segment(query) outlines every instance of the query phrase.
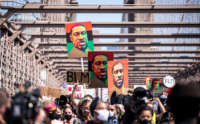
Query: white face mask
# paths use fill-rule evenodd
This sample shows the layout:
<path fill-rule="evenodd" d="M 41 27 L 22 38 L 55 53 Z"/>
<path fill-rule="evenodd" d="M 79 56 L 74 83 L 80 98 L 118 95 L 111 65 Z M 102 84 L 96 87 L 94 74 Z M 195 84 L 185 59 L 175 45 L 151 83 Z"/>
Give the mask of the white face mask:
<path fill-rule="evenodd" d="M 113 117 L 114 115 L 114 111 L 109 111 L 109 117 Z"/>
<path fill-rule="evenodd" d="M 96 110 L 94 111 L 98 113 L 98 114 L 96 118 L 102 121 L 108 121 L 109 113 L 109 111 L 105 109 L 98 109 L 100 110 Z"/>

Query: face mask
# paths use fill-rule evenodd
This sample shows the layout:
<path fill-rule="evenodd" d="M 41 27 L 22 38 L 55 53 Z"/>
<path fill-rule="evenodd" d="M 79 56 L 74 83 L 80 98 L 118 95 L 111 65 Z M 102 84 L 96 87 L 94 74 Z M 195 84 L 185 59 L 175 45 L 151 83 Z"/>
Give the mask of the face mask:
<path fill-rule="evenodd" d="M 109 116 L 109 111 L 105 109 L 101 110 L 96 110 L 96 111 L 98 114 L 96 118 L 102 121 L 107 121 Z"/>
<path fill-rule="evenodd" d="M 71 120 L 72 116 L 72 115 L 65 114 L 65 119 L 67 120 Z"/>
<path fill-rule="evenodd" d="M 50 114 L 49 115 L 48 117 L 53 120 L 56 119 L 57 120 L 61 118 L 61 115 L 60 115 L 55 112 L 54 112 Z"/>
<path fill-rule="evenodd" d="M 140 124 L 151 124 L 151 120 L 149 120 L 143 119 L 145 120 L 140 120 Z"/>
<path fill-rule="evenodd" d="M 114 111 L 109 111 L 109 117 L 113 117 L 114 115 Z"/>

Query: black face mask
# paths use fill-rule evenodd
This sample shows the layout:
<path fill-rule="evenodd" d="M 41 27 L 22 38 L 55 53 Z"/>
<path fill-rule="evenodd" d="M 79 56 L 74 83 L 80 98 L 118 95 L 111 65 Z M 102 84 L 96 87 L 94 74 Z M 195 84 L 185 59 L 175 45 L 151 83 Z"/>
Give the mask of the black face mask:
<path fill-rule="evenodd" d="M 48 117 L 52 120 L 56 119 L 57 120 L 61 118 L 61 115 L 57 114 L 54 110 L 54 112 L 48 115 Z"/>
<path fill-rule="evenodd" d="M 64 116 L 67 121 L 68 119 L 68 121 L 72 119 L 72 115 L 65 114 L 65 116 Z"/>
<path fill-rule="evenodd" d="M 143 119 L 145 120 L 140 120 L 140 124 L 151 124 L 151 120 L 149 120 Z"/>

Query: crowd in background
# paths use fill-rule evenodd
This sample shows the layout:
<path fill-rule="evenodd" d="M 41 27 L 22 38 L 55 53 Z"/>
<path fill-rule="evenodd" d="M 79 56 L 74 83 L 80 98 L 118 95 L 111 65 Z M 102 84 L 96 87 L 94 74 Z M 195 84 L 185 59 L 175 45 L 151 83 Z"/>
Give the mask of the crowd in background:
<path fill-rule="evenodd" d="M 14 96 L 10 96 L 5 89 L 1 88 L 0 91 L 0 124 L 200 124 L 200 82 L 178 82 L 172 90 L 168 96 L 161 94 L 156 96 L 152 94 L 152 92 L 141 87 L 135 89 L 127 95 L 117 94 L 115 91 L 107 102 L 104 102 L 100 99 L 98 97 L 94 98 L 90 95 L 86 95 L 81 99 L 77 100 L 75 97 L 76 85 L 71 95 L 62 95 L 58 98 L 52 99 L 43 99 L 40 95 L 40 90 L 38 89 L 30 90 L 30 82 L 26 82 L 24 88 L 19 90 Z"/>

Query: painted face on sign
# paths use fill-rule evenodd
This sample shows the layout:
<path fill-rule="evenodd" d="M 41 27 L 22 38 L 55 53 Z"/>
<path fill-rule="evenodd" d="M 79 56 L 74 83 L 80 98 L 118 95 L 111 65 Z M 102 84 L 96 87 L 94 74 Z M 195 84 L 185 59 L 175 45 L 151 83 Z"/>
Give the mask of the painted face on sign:
<path fill-rule="evenodd" d="M 104 81 L 107 79 L 107 60 L 108 62 L 107 56 L 103 55 L 99 55 L 95 56 L 92 66 L 92 68 L 96 77 L 101 80 Z"/>
<path fill-rule="evenodd" d="M 123 84 L 124 77 L 123 68 L 123 64 L 119 62 L 114 64 L 112 69 L 112 73 L 114 84 L 117 88 L 121 88 Z"/>
<path fill-rule="evenodd" d="M 74 27 L 73 26 L 72 31 L 70 36 L 70 40 L 72 41 L 74 47 L 79 49 L 85 52 L 86 48 L 87 50 L 88 44 L 88 37 L 86 28 L 82 25 L 79 25 Z"/>

